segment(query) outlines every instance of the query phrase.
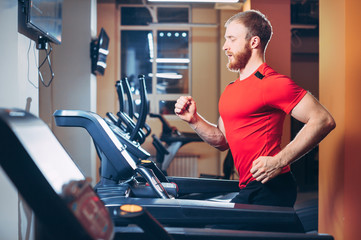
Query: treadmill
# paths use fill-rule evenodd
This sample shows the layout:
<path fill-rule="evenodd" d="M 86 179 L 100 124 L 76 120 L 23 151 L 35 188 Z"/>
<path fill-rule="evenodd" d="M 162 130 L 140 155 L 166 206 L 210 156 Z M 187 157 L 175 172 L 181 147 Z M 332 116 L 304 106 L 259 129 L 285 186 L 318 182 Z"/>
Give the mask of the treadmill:
<path fill-rule="evenodd" d="M 18 109 L 0 109 L 0 164 L 27 203 L 34 211 L 36 218 L 36 239 L 112 239 L 114 235 L 114 228 L 109 213 L 91 187 L 85 180 L 84 176 L 44 122 L 28 113 Z"/>
<path fill-rule="evenodd" d="M 199 178 L 165 177 L 153 163 L 149 168 L 143 164 L 140 159 L 130 159 L 134 156 L 141 154 L 135 152 L 127 156 L 119 153 L 137 149 L 141 152 L 145 151 L 134 142 L 123 139 L 125 135 L 117 134 L 111 130 L 105 120 L 95 113 L 86 111 L 72 110 L 58 110 L 54 112 L 55 121 L 58 126 L 77 127 L 85 128 L 89 133 L 98 149 L 106 158 L 102 158 L 102 167 L 104 162 L 110 162 L 115 168 L 131 162 L 137 167 L 127 167 L 127 172 L 116 177 L 107 175 L 100 176 L 114 182 L 112 186 L 98 185 L 96 191 L 110 212 L 115 211 L 123 204 L 135 204 L 144 207 L 162 224 L 166 226 L 177 227 L 215 228 L 232 229 L 236 226 L 236 230 L 298 233 L 305 233 L 302 224 L 293 208 L 230 203 L 227 198 L 222 198 L 222 194 L 239 191 L 237 181 Z M 138 166 L 150 169 L 151 175 L 146 180 L 135 176 Z M 219 196 L 208 199 L 193 197 L 198 194 L 211 194 L 216 192 Z M 123 219 L 112 217 L 116 226 L 125 226 L 126 224 Z M 158 185 L 164 191 L 164 195 L 157 193 Z M 125 145 L 120 149 L 116 147 L 120 142 Z M 152 182 L 156 183 L 154 188 Z M 107 145 L 107 149 L 102 147 Z"/>
<path fill-rule="evenodd" d="M 31 114 L 18 109 L 0 109 L 0 130 L 1 134 L 0 141 L 0 164 L 25 200 L 33 210 L 41 227 L 35 239 L 145 239 L 149 240 L 156 239 L 201 239 L 322 239 L 333 240 L 332 236 L 325 234 L 288 233 L 224 230 L 197 228 L 168 227 L 164 228 L 144 207 L 132 204 L 118 204 L 116 208 L 106 208 L 97 195 L 86 181 L 83 175 L 44 122 Z M 122 217 L 127 224 L 123 226 L 114 225 L 110 219 L 121 219 Z"/>

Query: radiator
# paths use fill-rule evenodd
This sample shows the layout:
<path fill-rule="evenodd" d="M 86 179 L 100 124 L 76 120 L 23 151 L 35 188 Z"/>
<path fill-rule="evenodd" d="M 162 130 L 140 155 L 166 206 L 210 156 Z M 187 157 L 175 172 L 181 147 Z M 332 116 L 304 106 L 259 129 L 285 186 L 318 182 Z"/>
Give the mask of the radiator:
<path fill-rule="evenodd" d="M 168 175 L 170 176 L 191 177 L 198 177 L 198 160 L 199 156 L 197 155 L 191 155 L 177 154 L 170 164 L 168 169 L 167 170 Z"/>

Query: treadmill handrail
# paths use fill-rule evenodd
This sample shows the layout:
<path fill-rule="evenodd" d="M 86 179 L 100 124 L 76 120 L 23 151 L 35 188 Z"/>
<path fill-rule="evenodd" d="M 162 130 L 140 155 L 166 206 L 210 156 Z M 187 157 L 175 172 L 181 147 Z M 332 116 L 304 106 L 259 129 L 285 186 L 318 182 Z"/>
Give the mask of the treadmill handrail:
<path fill-rule="evenodd" d="M 285 232 L 293 232 L 304 233 L 303 227 L 295 211 L 289 207 L 282 207 L 266 206 L 247 204 L 241 204 L 226 202 L 221 202 L 202 200 L 180 199 L 144 198 L 132 198 L 122 196 L 118 197 L 107 197 L 101 199 L 111 212 L 118 207 L 124 204 L 134 204 L 139 205 L 145 208 L 162 224 L 176 226 L 202 226 L 202 227 L 215 224 L 226 225 L 232 225 L 241 224 L 244 230 L 280 231 Z M 113 218 L 116 225 L 121 225 L 121 219 Z"/>
<path fill-rule="evenodd" d="M 134 101 L 130 88 L 129 81 L 127 77 L 124 77 L 121 81 L 123 93 L 125 92 L 126 96 L 127 94 L 128 110 L 128 114 L 130 118 L 133 118 L 134 116 Z"/>
<path fill-rule="evenodd" d="M 122 144 L 110 128 L 102 118 L 98 115 L 94 113 L 86 111 L 72 110 L 57 110 L 53 113 L 57 126 L 80 127 L 85 128 L 92 137 L 94 141 L 100 148 L 112 164 L 113 166 L 119 174 L 118 178 L 126 179 L 134 175 L 134 171 L 137 167 L 136 161 L 132 158 L 130 156 Z M 126 161 L 121 161 L 122 158 Z"/>
<path fill-rule="evenodd" d="M 208 178 L 200 178 L 182 177 L 168 176 L 167 178 L 169 182 L 173 182 L 178 185 L 179 190 L 178 195 L 184 195 L 194 193 L 224 193 L 239 192 L 239 180 L 212 179 Z"/>
<path fill-rule="evenodd" d="M 147 115 L 148 115 L 148 102 L 146 90 L 145 78 L 144 75 L 140 75 L 138 76 L 139 80 L 139 86 L 141 101 L 139 116 L 138 117 L 135 128 L 133 130 L 130 135 L 130 139 L 133 140 L 135 140 L 135 138 L 139 131 L 144 127 Z M 145 140 L 141 141 L 144 142 L 144 141 Z"/>
<path fill-rule="evenodd" d="M 116 91 L 118 96 L 119 106 L 119 111 L 121 112 L 125 111 L 124 110 L 125 101 L 123 93 L 124 92 L 122 83 L 120 83 L 124 80 L 118 80 L 120 81 L 116 81 L 115 88 L 116 86 Z"/>

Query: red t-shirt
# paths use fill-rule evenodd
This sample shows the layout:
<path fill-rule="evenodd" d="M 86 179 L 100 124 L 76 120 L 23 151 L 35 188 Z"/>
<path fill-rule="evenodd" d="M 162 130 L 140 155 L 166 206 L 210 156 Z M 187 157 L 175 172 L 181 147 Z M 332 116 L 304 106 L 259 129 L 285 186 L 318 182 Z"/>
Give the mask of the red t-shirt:
<path fill-rule="evenodd" d="M 264 62 L 254 73 L 244 80 L 237 80 L 226 87 L 219 100 L 219 111 L 223 121 L 227 138 L 234 160 L 236 168 L 239 174 L 239 185 L 241 189 L 250 182 L 255 180 L 250 172 L 252 166 L 252 162 L 261 156 L 274 156 L 281 150 L 280 146 L 284 119 L 304 96 L 307 92 L 298 86 L 288 77 L 277 73 Z M 285 166 L 282 173 L 290 171 L 290 166 Z"/>

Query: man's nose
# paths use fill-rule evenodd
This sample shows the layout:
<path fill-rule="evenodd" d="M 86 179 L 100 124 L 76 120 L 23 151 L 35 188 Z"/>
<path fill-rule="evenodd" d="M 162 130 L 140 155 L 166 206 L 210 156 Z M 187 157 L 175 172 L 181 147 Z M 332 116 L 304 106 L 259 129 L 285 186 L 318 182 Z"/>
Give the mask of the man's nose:
<path fill-rule="evenodd" d="M 227 42 L 225 42 L 222 48 L 225 52 L 226 51 L 230 49 L 229 48 L 227 44 Z"/>

